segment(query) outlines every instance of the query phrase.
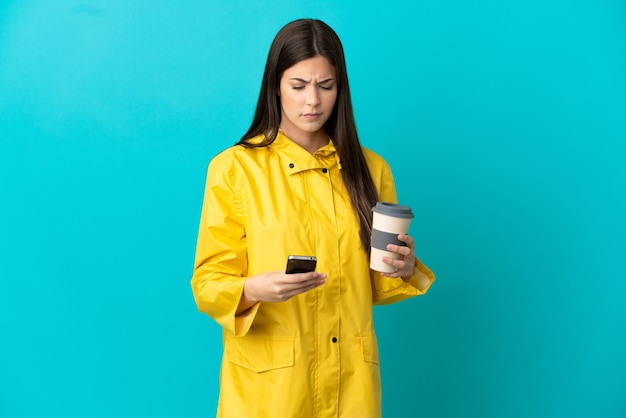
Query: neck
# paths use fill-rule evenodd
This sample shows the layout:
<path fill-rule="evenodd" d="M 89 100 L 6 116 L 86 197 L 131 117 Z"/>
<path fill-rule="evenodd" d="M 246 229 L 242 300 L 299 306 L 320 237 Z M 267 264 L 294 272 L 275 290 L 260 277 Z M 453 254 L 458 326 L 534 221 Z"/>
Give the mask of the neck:
<path fill-rule="evenodd" d="M 328 144 L 329 140 L 328 136 L 323 129 L 315 132 L 307 133 L 309 132 L 302 132 L 294 133 L 289 131 L 291 130 L 286 130 L 281 127 L 280 129 L 288 139 L 295 143 L 306 150 L 310 153 L 313 154 L 320 148 Z"/>

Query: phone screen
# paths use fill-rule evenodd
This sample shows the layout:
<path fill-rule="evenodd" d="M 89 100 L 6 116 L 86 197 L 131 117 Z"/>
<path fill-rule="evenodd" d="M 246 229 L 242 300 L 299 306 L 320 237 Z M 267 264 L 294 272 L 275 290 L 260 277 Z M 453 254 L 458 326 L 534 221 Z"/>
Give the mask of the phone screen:
<path fill-rule="evenodd" d="M 287 262 L 286 273 L 289 274 L 301 273 L 315 271 L 316 265 L 317 260 L 315 256 L 302 256 L 290 255 Z"/>

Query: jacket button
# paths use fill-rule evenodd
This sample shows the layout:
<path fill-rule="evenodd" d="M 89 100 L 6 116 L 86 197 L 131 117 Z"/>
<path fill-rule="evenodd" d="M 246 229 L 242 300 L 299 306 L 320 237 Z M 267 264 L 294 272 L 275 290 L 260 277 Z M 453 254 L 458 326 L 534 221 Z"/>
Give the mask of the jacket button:
<path fill-rule="evenodd" d="M 332 342 L 335 343 L 337 342 L 337 338 L 336 337 L 332 337 Z"/>
<path fill-rule="evenodd" d="M 289 166 L 289 168 L 293 168 L 292 169 L 296 166 L 292 163 L 290 163 Z"/>
<path fill-rule="evenodd" d="M 327 173 L 328 170 L 325 168 L 323 168 L 322 171 L 323 173 Z"/>

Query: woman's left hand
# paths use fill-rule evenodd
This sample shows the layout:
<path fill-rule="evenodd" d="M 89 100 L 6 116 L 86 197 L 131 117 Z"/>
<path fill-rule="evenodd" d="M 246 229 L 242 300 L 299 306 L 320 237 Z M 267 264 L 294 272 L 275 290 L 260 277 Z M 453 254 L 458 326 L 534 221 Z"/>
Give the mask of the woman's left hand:
<path fill-rule="evenodd" d="M 397 271 L 393 273 L 381 273 L 382 276 L 393 278 L 404 277 L 408 277 L 412 276 L 415 265 L 415 259 L 414 250 L 415 246 L 413 237 L 403 234 L 398 235 L 398 239 L 406 244 L 406 246 L 401 246 L 393 244 L 388 244 L 386 249 L 389 251 L 394 252 L 400 255 L 399 259 L 393 259 L 389 257 L 383 257 L 382 261 L 397 268 Z"/>

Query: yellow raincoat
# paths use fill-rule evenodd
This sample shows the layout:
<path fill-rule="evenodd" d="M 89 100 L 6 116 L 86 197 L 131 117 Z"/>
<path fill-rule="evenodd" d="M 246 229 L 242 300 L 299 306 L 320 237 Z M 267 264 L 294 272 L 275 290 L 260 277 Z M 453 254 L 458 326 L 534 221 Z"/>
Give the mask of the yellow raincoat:
<path fill-rule="evenodd" d="M 434 279 L 432 272 L 417 260 L 413 276 L 404 280 L 383 277 L 369 269 L 368 257 L 359 237 L 359 223 L 342 181 L 340 162 L 332 141 L 312 155 L 279 132 L 275 142 L 268 147 L 248 149 L 237 145 L 215 156 L 209 166 L 198 240 L 194 273 L 191 283 L 198 309 L 214 318 L 223 328 L 223 350 L 218 417 L 252 418 L 327 417 L 367 418 L 381 416 L 381 393 L 378 351 L 372 316 L 372 305 L 390 303 L 425 293 Z M 239 316 L 235 315 L 246 277 L 269 271 L 284 270 L 287 258 L 291 255 L 317 255 L 317 271 L 328 274 L 325 285 L 280 303 L 259 303 Z M 390 168 L 382 158 L 369 150 L 363 150 L 381 201 L 396 202 L 396 192 Z"/>

